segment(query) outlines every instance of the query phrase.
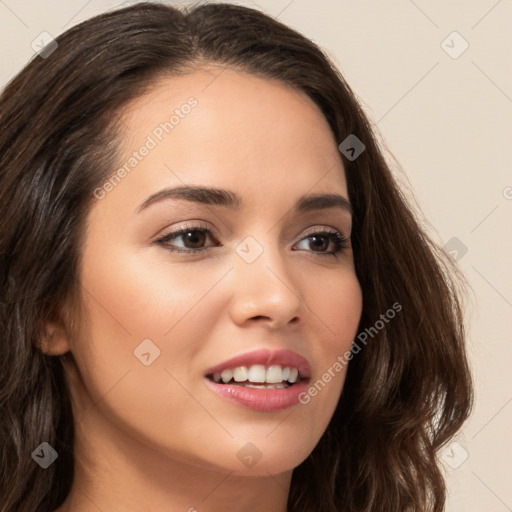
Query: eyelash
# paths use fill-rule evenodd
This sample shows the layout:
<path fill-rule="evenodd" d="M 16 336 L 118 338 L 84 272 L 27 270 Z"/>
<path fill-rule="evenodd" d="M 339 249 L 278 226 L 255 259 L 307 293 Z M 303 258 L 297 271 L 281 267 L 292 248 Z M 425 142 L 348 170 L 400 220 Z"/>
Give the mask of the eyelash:
<path fill-rule="evenodd" d="M 214 239 L 212 231 L 208 228 L 196 225 L 197 226 L 186 226 L 175 231 L 169 233 L 156 241 L 166 249 L 172 252 L 185 253 L 191 254 L 206 251 L 212 247 L 193 249 L 186 249 L 176 248 L 168 245 L 167 242 L 190 232 L 200 232 L 206 234 L 212 239 Z M 304 237 L 301 241 L 316 236 L 324 236 L 334 243 L 335 249 L 330 252 L 324 252 L 308 251 L 321 256 L 332 256 L 336 257 L 344 250 L 348 248 L 348 238 L 344 236 L 337 231 L 324 230 L 326 229 L 310 233 Z"/>

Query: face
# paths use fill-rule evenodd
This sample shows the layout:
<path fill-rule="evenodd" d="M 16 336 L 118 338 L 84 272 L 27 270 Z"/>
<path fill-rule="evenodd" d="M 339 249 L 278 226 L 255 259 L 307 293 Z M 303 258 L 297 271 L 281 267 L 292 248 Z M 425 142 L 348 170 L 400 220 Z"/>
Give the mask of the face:
<path fill-rule="evenodd" d="M 314 448 L 328 424 L 341 394 L 346 368 L 333 372 L 336 359 L 350 349 L 361 316 L 362 299 L 350 245 L 351 216 L 343 165 L 336 142 L 322 113 L 308 97 L 278 82 L 231 70 L 208 69 L 162 80 L 123 112 L 124 132 L 117 178 L 99 185 L 89 214 L 79 276 L 88 334 L 68 340 L 74 363 L 69 367 L 75 418 L 86 416 L 98 444 L 108 438 L 153 448 L 155 456 L 210 469 L 220 469 L 238 474 L 264 475 L 286 472 L 301 463 Z M 304 393 L 321 379 L 314 398 Z M 199 187 L 225 190 L 221 193 L 199 191 Z M 330 199 L 310 199 L 329 193 Z M 166 193 L 161 190 L 195 187 Z"/>

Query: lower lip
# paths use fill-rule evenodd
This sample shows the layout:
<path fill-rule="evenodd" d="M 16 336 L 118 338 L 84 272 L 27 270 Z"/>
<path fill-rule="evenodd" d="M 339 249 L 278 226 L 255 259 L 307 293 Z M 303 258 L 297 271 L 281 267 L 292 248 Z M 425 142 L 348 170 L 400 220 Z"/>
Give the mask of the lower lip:
<path fill-rule="evenodd" d="M 299 404 L 299 395 L 307 390 L 308 385 L 304 380 L 286 388 L 280 389 L 263 389 L 251 388 L 238 385 L 220 384 L 214 382 L 207 378 L 206 382 L 210 389 L 225 399 L 247 408 L 258 411 L 265 412 L 274 412 L 283 410 Z"/>

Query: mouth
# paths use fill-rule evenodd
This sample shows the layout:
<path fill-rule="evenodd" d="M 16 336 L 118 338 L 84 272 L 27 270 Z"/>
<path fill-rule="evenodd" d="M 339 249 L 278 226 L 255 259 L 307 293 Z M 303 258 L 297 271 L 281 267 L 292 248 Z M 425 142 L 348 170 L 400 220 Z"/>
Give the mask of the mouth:
<path fill-rule="evenodd" d="M 232 368 L 227 368 L 220 372 L 211 373 L 206 375 L 208 379 L 216 383 L 224 385 L 234 385 L 257 389 L 285 389 L 305 379 L 295 366 L 288 366 L 274 365 L 266 366 L 262 364 L 256 364 L 249 367 L 245 366 L 239 366 Z"/>
<path fill-rule="evenodd" d="M 218 396 L 240 406 L 261 412 L 275 412 L 283 410 L 298 404 L 300 394 L 306 390 L 311 374 L 310 366 L 306 359 L 293 351 L 285 350 L 272 351 L 268 350 L 257 350 L 230 359 L 206 371 L 204 375 L 208 388 Z"/>

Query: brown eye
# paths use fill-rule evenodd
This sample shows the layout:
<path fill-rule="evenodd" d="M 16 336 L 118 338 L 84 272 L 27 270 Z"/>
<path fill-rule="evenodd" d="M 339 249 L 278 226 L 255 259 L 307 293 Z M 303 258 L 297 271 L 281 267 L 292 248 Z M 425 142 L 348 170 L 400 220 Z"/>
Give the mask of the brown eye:
<path fill-rule="evenodd" d="M 322 232 L 311 233 L 300 242 L 307 241 L 308 243 L 310 252 L 312 252 L 322 256 L 327 255 L 336 256 L 348 247 L 348 238 L 336 231 L 320 231 Z M 331 246 L 332 250 L 326 250 Z"/>
<path fill-rule="evenodd" d="M 156 241 L 169 250 L 179 252 L 197 252 L 208 249 L 208 246 L 204 247 L 208 238 L 213 238 L 210 229 L 199 227 L 187 227 L 170 233 Z M 179 245 L 174 242 L 181 240 Z"/>
<path fill-rule="evenodd" d="M 189 231 L 179 236 L 183 237 L 184 245 L 188 248 L 194 249 L 201 248 L 202 244 L 206 241 L 207 236 L 204 232 L 197 230 L 192 230 L 194 231 Z"/>
<path fill-rule="evenodd" d="M 317 249 L 321 252 L 323 252 L 322 248 L 323 249 L 327 249 L 329 246 L 330 241 L 327 237 L 321 236 L 309 236 L 308 239 L 310 243 L 310 247 L 315 248 L 314 251 L 316 253 Z"/>

